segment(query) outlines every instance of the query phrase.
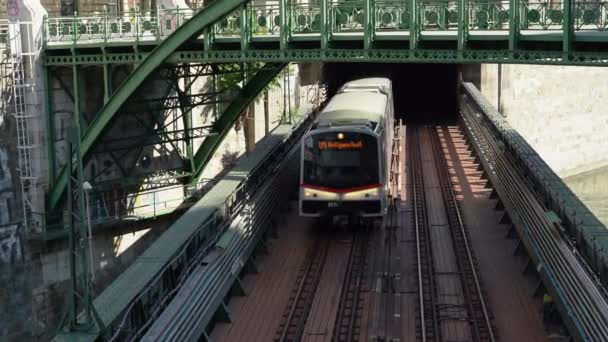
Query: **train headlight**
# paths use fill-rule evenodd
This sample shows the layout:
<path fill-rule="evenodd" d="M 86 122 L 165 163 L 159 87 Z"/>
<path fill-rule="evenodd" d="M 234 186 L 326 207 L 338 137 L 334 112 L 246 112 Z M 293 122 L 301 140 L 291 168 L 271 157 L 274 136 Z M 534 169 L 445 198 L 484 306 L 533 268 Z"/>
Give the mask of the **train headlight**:
<path fill-rule="evenodd" d="M 330 200 L 338 200 L 339 196 L 337 193 L 330 192 L 316 189 L 307 188 L 303 188 L 303 198 L 306 199 Z"/>
<path fill-rule="evenodd" d="M 369 188 L 371 189 L 360 190 L 347 193 L 344 194 L 344 200 L 360 200 L 375 199 L 379 199 L 380 197 L 380 188 Z"/>

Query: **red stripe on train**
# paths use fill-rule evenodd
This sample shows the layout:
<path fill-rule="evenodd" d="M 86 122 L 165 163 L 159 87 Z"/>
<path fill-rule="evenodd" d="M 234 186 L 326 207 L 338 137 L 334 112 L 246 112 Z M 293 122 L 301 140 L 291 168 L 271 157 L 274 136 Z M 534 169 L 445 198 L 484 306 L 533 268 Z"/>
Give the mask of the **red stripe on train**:
<path fill-rule="evenodd" d="M 305 184 L 301 184 L 301 188 L 302 187 L 310 189 L 323 191 L 337 193 L 347 193 L 357 191 L 370 189 L 383 187 L 383 184 L 373 184 L 356 187 L 341 189 L 326 187 L 315 185 Z"/>

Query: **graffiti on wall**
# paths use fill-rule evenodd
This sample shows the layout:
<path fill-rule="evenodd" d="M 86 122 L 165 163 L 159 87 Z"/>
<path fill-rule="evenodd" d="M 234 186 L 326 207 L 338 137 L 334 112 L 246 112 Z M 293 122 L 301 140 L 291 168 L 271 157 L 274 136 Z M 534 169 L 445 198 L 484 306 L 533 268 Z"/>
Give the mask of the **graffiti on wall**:
<path fill-rule="evenodd" d="M 8 153 L 7 149 L 0 146 L 0 192 L 4 191 L 12 187 L 12 180 L 8 162 Z"/>
<path fill-rule="evenodd" d="M 14 19 L 18 17 L 19 13 L 19 5 L 17 1 L 18 0 L 8 0 L 6 4 L 7 4 L 7 13 L 10 19 Z"/>
<path fill-rule="evenodd" d="M 0 227 L 0 263 L 14 263 L 21 260 L 21 242 L 18 233 L 18 225 L 10 225 L 8 226 Z"/>
<path fill-rule="evenodd" d="M 9 167 L 9 155 L 7 147 L 0 146 L 0 263 L 13 263 L 20 260 L 22 255 L 21 242 L 18 224 L 9 224 L 14 221 L 14 207 L 14 194 L 13 181 L 11 175 L 11 171 Z"/>

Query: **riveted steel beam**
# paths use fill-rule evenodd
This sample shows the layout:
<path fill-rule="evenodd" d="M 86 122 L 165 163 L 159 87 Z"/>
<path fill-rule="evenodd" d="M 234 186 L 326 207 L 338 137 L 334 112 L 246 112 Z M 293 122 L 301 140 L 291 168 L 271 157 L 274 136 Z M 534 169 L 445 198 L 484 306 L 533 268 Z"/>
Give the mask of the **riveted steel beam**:
<path fill-rule="evenodd" d="M 520 0 L 509 0 L 509 50 L 513 51 L 518 49 L 519 43 L 519 37 L 520 27 L 519 14 Z"/>
<path fill-rule="evenodd" d="M 55 179 L 56 175 L 56 158 L 54 142 L 55 142 L 55 118 L 53 109 L 52 92 L 52 81 L 50 77 L 48 68 L 43 68 L 42 78 L 47 90 L 45 93 L 46 124 L 47 133 L 46 138 L 48 158 L 49 174 L 50 186 Z"/>
<path fill-rule="evenodd" d="M 226 14 L 244 2 L 240 0 L 223 0 L 214 2 L 185 22 L 151 52 L 122 84 L 99 112 L 82 136 L 80 151 L 82 158 L 86 159 L 88 154 L 103 132 L 109 125 L 120 108 L 144 81 L 155 70 L 175 51 L 188 40 L 200 34 L 203 28 L 207 27 Z M 73 170 L 67 171 L 64 167 L 50 192 L 49 201 L 49 209 L 54 210 L 65 193 L 69 175 Z"/>
<path fill-rule="evenodd" d="M 608 66 L 608 52 L 569 52 L 570 59 L 564 59 L 562 51 L 504 50 L 498 50 L 464 49 L 460 56 L 456 50 L 398 49 L 311 49 L 265 50 L 250 49 L 246 51 L 229 50 L 193 51 L 176 51 L 165 61 L 172 64 L 201 62 L 218 63 L 264 62 L 371 62 L 394 63 L 449 63 L 466 64 L 489 63 L 518 64 L 562 65 L 599 66 Z M 114 63 L 121 64 L 124 62 L 112 62 L 119 60 L 116 55 L 107 55 L 108 60 L 103 60 L 101 55 L 83 55 L 72 57 L 60 57 L 47 56 L 46 61 L 48 66 L 79 64 Z M 146 53 L 137 53 L 132 59 L 145 58 Z"/>
<path fill-rule="evenodd" d="M 211 131 L 212 135 L 206 137 L 194 156 L 193 160 L 194 168 L 190 182 L 193 183 L 197 182 L 205 167 L 238 117 L 249 104 L 266 86 L 270 82 L 278 75 L 281 70 L 285 67 L 286 63 L 271 63 L 265 65 L 252 77 L 247 82 L 236 97 L 219 117 L 217 121 L 215 122 Z"/>
<path fill-rule="evenodd" d="M 461 53 L 466 48 L 466 44 L 468 29 L 468 20 L 467 22 L 468 17 L 464 14 L 469 12 L 467 6 L 468 0 L 457 0 L 458 24 L 457 31 L 458 29 L 457 38 L 457 50 Z"/>
<path fill-rule="evenodd" d="M 573 30 L 573 26 L 572 13 L 574 13 L 574 0 L 563 0 L 563 18 L 562 22 L 563 42 L 563 47 L 564 59 L 569 59 L 568 53 L 572 50 L 573 36 L 574 38 Z"/>
<path fill-rule="evenodd" d="M 418 20 L 419 15 L 418 11 L 417 2 L 416 0 L 409 0 L 410 9 L 409 12 L 409 46 L 410 50 L 414 50 L 417 48 L 418 40 Z"/>

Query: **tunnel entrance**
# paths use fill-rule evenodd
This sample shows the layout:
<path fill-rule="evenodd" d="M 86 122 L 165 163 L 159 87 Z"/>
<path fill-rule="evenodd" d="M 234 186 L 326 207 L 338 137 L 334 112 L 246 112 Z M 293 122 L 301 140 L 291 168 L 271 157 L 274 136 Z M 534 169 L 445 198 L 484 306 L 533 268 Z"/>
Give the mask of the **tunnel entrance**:
<path fill-rule="evenodd" d="M 457 121 L 457 91 L 459 64 L 422 64 L 368 63 L 325 63 L 323 67 L 323 80 L 327 87 L 330 95 L 334 94 L 343 83 L 356 78 L 379 76 L 388 77 L 392 80 L 395 103 L 396 118 L 401 118 L 407 122 L 424 123 L 440 123 L 447 124 Z"/>

